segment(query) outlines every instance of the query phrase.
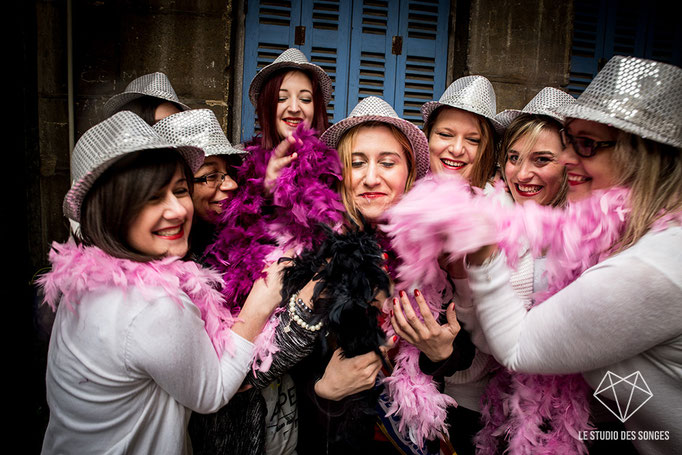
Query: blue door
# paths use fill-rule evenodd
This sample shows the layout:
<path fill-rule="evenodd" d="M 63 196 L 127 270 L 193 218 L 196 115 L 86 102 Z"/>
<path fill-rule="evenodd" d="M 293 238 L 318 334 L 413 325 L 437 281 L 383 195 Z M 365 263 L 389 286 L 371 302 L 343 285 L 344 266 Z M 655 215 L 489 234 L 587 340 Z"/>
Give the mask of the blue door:
<path fill-rule="evenodd" d="M 312 61 L 325 69 L 333 81 L 334 91 L 328 110 L 331 123 L 336 122 L 344 118 L 359 100 L 372 95 L 381 97 L 394 106 L 399 114 L 421 126 L 420 105 L 439 96 L 445 90 L 449 4 L 449 0 L 356 0 L 281 2 L 249 0 L 246 18 L 242 115 L 242 141 L 250 139 L 257 130 L 254 109 L 248 98 L 249 85 L 257 70 L 271 62 L 286 48 L 295 47 L 301 49 Z"/>

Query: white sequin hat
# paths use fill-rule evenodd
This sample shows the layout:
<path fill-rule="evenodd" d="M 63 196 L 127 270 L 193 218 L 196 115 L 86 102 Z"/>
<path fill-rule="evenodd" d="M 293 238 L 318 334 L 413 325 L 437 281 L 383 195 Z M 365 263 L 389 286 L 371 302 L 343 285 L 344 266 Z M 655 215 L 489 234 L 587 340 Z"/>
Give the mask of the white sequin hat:
<path fill-rule="evenodd" d="M 682 148 L 682 69 L 673 65 L 634 57 L 614 56 L 595 77 L 575 103 L 557 108 L 555 112 L 567 119 L 571 118 L 587 120 L 609 125 L 629 133 L 678 148 Z"/>
<path fill-rule="evenodd" d="M 257 105 L 258 96 L 263 86 L 272 74 L 282 69 L 301 70 L 313 77 L 317 81 L 322 93 L 325 105 L 330 102 L 332 94 L 332 83 L 330 78 L 324 70 L 320 66 L 310 63 L 305 56 L 299 49 L 294 48 L 290 48 L 280 54 L 271 64 L 264 67 L 256 74 L 251 82 L 249 90 L 249 97 L 253 105 Z"/>
<path fill-rule="evenodd" d="M 438 101 L 431 101 L 424 104 L 421 108 L 422 116 L 425 124 L 430 114 L 436 109 L 441 106 L 447 106 L 456 108 L 477 114 L 489 120 L 497 132 L 502 132 L 504 128 L 495 118 L 496 112 L 496 98 L 493 87 L 488 79 L 480 75 L 464 76 L 456 80 L 447 88 Z"/>
<path fill-rule="evenodd" d="M 563 124 L 564 118 L 552 111 L 553 109 L 576 102 L 575 98 L 567 93 L 555 88 L 549 87 L 544 87 L 522 110 L 512 109 L 508 109 L 496 114 L 495 119 L 506 129 L 514 119 L 523 114 L 546 115 L 556 120 Z"/>
<path fill-rule="evenodd" d="M 107 117 L 110 116 L 123 106 L 132 100 L 146 96 L 157 98 L 177 104 L 181 110 L 190 110 L 188 106 L 180 102 L 167 76 L 164 73 L 156 72 L 138 77 L 128 84 L 124 91 L 111 97 L 104 106 L 104 112 Z"/>
<path fill-rule="evenodd" d="M 155 149 L 176 149 L 184 158 L 193 172 L 197 172 L 204 160 L 204 154 L 202 150 L 196 147 L 180 146 L 172 144 L 162 138 L 145 122 L 134 113 L 127 111 L 122 111 L 110 117 L 89 129 L 81 137 L 75 145 L 71 158 L 71 167 L 74 183 L 64 198 L 63 209 L 65 216 L 75 221 L 80 221 L 80 213 L 83 200 L 97 178 L 122 156 L 137 151 Z"/>
<path fill-rule="evenodd" d="M 400 118 L 392 107 L 385 101 L 377 97 L 370 96 L 360 101 L 351 112 L 348 117 L 338 122 L 329 128 L 319 138 L 332 148 L 337 148 L 338 143 L 344 133 L 353 127 L 363 123 L 375 121 L 391 124 L 398 128 L 407 138 L 412 146 L 415 156 L 417 180 L 427 174 L 429 167 L 429 158 L 428 143 L 424 134 L 419 128 L 410 122 Z"/>
<path fill-rule="evenodd" d="M 172 144 L 180 146 L 192 146 L 201 148 L 207 157 L 215 155 L 244 155 L 246 151 L 237 149 L 231 145 L 212 110 L 208 109 L 194 109 L 170 115 L 156 123 L 152 128 L 164 139 Z"/>

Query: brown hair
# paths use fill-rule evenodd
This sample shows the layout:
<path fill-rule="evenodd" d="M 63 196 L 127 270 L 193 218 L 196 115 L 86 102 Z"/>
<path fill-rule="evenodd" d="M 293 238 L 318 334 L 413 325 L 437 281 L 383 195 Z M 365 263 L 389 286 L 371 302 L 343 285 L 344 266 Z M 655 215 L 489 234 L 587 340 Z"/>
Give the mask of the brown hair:
<path fill-rule="evenodd" d="M 682 149 L 643 138 L 620 130 L 613 153 L 613 159 L 620 173 L 619 184 L 630 188 L 630 212 L 624 233 L 614 251 L 619 252 L 632 246 L 649 231 L 656 220 L 666 213 L 673 213 L 682 210 Z"/>
<path fill-rule="evenodd" d="M 554 132 L 558 135 L 562 125 L 556 120 L 547 116 L 531 114 L 522 114 L 513 120 L 506 130 L 500 145 L 500 164 L 501 174 L 506 183 L 505 165 L 508 159 L 508 150 L 519 140 L 524 137 L 528 138 L 527 148 L 530 149 L 534 146 L 540 134 L 545 131 L 550 131 Z M 562 176 L 562 182 L 558 192 L 553 198 L 548 205 L 555 206 L 564 206 L 568 190 L 567 175 L 565 167 Z"/>
<path fill-rule="evenodd" d="M 257 117 L 261 130 L 261 146 L 266 149 L 271 149 L 281 142 L 283 138 L 279 137 L 276 126 L 276 115 L 279 96 L 279 90 L 286 75 L 291 72 L 302 72 L 310 79 L 312 87 L 312 97 L 314 108 L 314 114 L 311 120 L 311 128 L 315 129 L 320 134 L 328 128 L 329 124 L 323 95 L 317 79 L 307 72 L 297 68 L 285 68 L 271 75 L 263 85 L 261 90 L 257 97 L 256 110 Z"/>
<path fill-rule="evenodd" d="M 87 246 L 95 246 L 114 257 L 142 262 L 150 261 L 159 258 L 138 252 L 126 240 L 132 222 L 144 207 L 159 190 L 168 185 L 180 165 L 191 192 L 192 172 L 182 157 L 175 149 L 159 149 L 134 152 L 119 159 L 104 172 L 95 182 L 84 198 L 81 211 L 80 243 Z"/>
<path fill-rule="evenodd" d="M 357 125 L 345 132 L 338 142 L 337 149 L 343 169 L 342 173 L 343 175 L 342 181 L 338 183 L 338 191 L 342 197 L 342 201 L 349 217 L 356 224 L 361 225 L 361 217 L 352 197 L 351 181 L 352 163 L 352 153 L 355 146 L 356 138 L 359 131 L 363 128 L 385 127 L 389 129 L 394 137 L 401 146 L 405 154 L 408 168 L 408 175 L 405 187 L 405 193 L 411 188 L 416 178 L 416 168 L 415 155 L 410 142 L 401 130 L 395 126 L 391 124 L 378 121 L 369 121 Z"/>
<path fill-rule="evenodd" d="M 487 183 L 492 180 L 495 174 L 497 164 L 496 137 L 494 128 L 488 119 L 482 116 L 469 111 L 463 110 L 464 112 L 468 112 L 475 116 L 478 122 L 481 139 L 478 146 L 478 152 L 469 177 L 470 184 L 483 189 Z M 451 106 L 443 105 L 435 109 L 429 116 L 424 126 L 424 130 L 426 137 L 430 140 L 431 131 L 440 113 L 447 109 L 459 109 Z"/>

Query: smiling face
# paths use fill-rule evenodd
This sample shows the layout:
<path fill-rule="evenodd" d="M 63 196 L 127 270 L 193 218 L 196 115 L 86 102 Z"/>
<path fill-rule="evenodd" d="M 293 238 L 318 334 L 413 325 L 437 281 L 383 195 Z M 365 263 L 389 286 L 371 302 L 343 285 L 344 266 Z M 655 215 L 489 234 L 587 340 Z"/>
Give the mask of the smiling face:
<path fill-rule="evenodd" d="M 278 101 L 275 118 L 277 132 L 282 139 L 290 135 L 301 122 L 305 123 L 309 128 L 313 119 L 314 115 L 313 90 L 310 78 L 304 73 L 300 71 L 291 71 L 285 75 L 279 89 Z"/>
<path fill-rule="evenodd" d="M 407 159 L 403 148 L 388 127 L 382 126 L 372 126 L 370 127 L 360 127 L 357 131 L 351 149 L 351 165 L 352 169 L 349 181 L 343 181 L 355 205 L 368 222 L 377 222 L 388 208 L 395 204 L 400 198 L 404 192 L 408 178 L 409 170 Z"/>
<path fill-rule="evenodd" d="M 554 128 L 544 128 L 539 133 L 533 145 L 530 133 L 522 136 L 513 143 L 506 152 L 505 172 L 506 180 L 515 201 L 522 204 L 527 201 L 532 200 L 541 205 L 548 205 L 554 201 L 562 185 L 564 169 L 557 159 L 562 149 L 558 130 Z"/>
<path fill-rule="evenodd" d="M 127 234 L 127 241 L 131 247 L 143 254 L 150 256 L 185 256 L 188 250 L 188 239 L 192 222 L 193 210 L 192 199 L 189 192 L 188 183 L 179 165 L 169 184 L 161 188 L 144 206 L 130 224 Z"/>
<path fill-rule="evenodd" d="M 214 215 L 222 212 L 222 202 L 230 199 L 238 187 L 237 183 L 228 175 L 227 174 L 222 182 L 219 180 L 213 188 L 211 182 L 198 182 L 194 184 L 192 199 L 194 206 L 196 216 L 207 222 L 213 222 Z M 197 178 L 205 177 L 216 173 L 220 175 L 228 173 L 227 164 L 226 160 L 217 155 L 207 157 L 200 169 L 195 173 L 194 177 Z"/>
<path fill-rule="evenodd" d="M 568 144 L 560 156 L 560 161 L 566 168 L 569 187 L 568 192 L 568 201 L 574 201 L 589 197 L 594 190 L 610 188 L 618 183 L 618 173 L 616 165 L 613 160 L 613 147 L 598 149 L 594 155 L 588 158 L 583 157 L 575 153 L 572 145 Z M 578 119 L 572 119 L 565 124 L 565 131 L 572 136 L 578 138 L 586 138 L 596 142 L 609 141 L 616 141 L 619 130 L 600 123 Z"/>
<path fill-rule="evenodd" d="M 444 107 L 439 111 L 429 133 L 429 142 L 430 164 L 431 171 L 435 173 L 458 173 L 465 179 L 469 180 L 473 166 L 476 161 L 482 136 L 478 120 L 475 114 L 455 108 Z"/>

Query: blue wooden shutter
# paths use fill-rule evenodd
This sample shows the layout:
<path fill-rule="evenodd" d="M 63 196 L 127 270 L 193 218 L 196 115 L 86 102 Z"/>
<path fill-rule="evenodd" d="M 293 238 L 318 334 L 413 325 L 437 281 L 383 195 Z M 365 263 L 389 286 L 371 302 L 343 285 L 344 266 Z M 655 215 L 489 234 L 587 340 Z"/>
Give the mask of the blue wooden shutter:
<path fill-rule="evenodd" d="M 445 0 L 401 0 L 399 30 L 403 40 L 402 53 L 397 56 L 394 108 L 400 116 L 420 126 L 423 124 L 420 109 L 424 103 L 438 98 L 445 89 L 447 62 L 447 49 L 449 1 Z"/>
<path fill-rule="evenodd" d="M 398 13 L 399 3 L 394 1 L 370 0 L 355 0 L 353 4 L 352 27 L 350 57 L 350 71 L 348 83 L 348 110 L 352 109 L 359 101 L 369 96 L 379 96 L 393 106 L 395 93 L 396 58 L 392 53 L 392 37 L 397 35 L 398 25 Z"/>
<path fill-rule="evenodd" d="M 567 88 L 572 95 L 577 96 L 584 90 L 598 71 L 598 60 L 604 53 L 605 21 L 601 19 L 606 16 L 606 1 L 595 2 L 588 0 L 574 0 L 574 24 L 569 84 Z"/>
<path fill-rule="evenodd" d="M 242 142 L 248 140 L 254 135 L 255 109 L 249 98 L 249 88 L 251 81 L 259 69 L 270 63 L 282 52 L 290 47 L 289 43 L 293 44 L 295 36 L 295 26 L 299 23 L 301 5 L 299 1 L 268 1 L 248 0 L 245 24 L 244 67 L 242 98 L 241 129 Z"/>
<path fill-rule="evenodd" d="M 350 1 L 342 0 L 325 1 L 315 0 L 304 0 L 302 13 L 301 24 L 306 27 L 306 44 L 300 48 L 309 58 L 311 62 L 316 64 L 323 68 L 331 78 L 334 90 L 327 110 L 331 123 L 339 121 L 346 116 L 347 108 L 347 83 L 349 75 L 350 60 L 349 55 L 352 5 Z"/>
<path fill-rule="evenodd" d="M 251 81 L 259 69 L 272 62 L 281 52 L 291 47 L 297 47 L 314 63 L 322 67 L 330 75 L 334 89 L 333 96 L 328 108 L 331 121 L 338 121 L 346 116 L 346 93 L 349 68 L 350 24 L 352 4 L 344 0 L 262 1 L 256 0 L 249 0 L 245 23 L 244 70 L 242 104 L 241 135 L 242 141 L 249 140 L 257 130 L 255 126 L 255 110 L 248 97 L 248 92 Z M 295 32 L 297 26 L 305 26 L 305 42 L 301 45 L 295 45 Z"/>

